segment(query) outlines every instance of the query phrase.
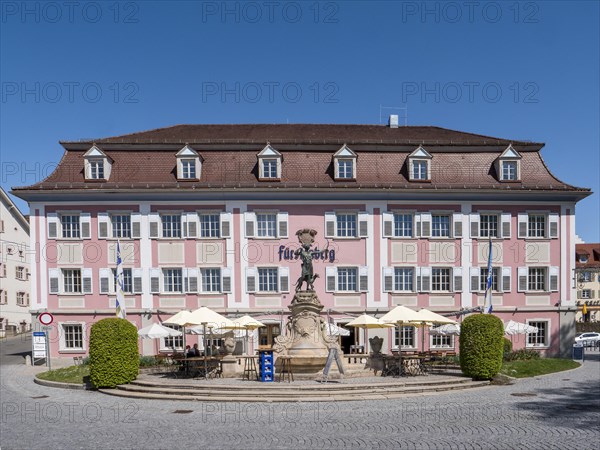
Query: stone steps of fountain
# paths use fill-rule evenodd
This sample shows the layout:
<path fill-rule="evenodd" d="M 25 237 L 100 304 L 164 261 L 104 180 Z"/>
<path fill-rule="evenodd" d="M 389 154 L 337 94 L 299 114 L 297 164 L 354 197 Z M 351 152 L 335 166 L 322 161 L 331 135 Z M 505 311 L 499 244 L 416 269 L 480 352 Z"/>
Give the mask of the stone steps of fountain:
<path fill-rule="evenodd" d="M 223 401 L 245 402 L 334 401 L 385 399 L 414 395 L 432 394 L 445 391 L 473 388 L 489 385 L 488 381 L 475 381 L 462 377 L 445 377 L 439 380 L 398 380 L 390 382 L 369 384 L 346 383 L 306 384 L 295 385 L 291 384 L 257 383 L 251 382 L 228 385 L 218 383 L 212 384 L 199 382 L 196 386 L 189 383 L 163 384 L 156 382 L 138 381 L 112 389 L 100 389 L 100 392 L 121 397 L 172 400 Z"/>

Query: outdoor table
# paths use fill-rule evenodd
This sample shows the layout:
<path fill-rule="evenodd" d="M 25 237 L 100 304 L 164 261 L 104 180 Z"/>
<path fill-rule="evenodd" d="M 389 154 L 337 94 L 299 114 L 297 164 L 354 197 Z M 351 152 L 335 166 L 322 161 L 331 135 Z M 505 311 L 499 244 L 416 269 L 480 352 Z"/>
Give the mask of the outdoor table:
<path fill-rule="evenodd" d="M 197 377 L 202 377 L 206 378 L 219 376 L 222 372 L 222 363 L 220 357 L 202 356 L 200 357 L 193 357 L 177 360 L 179 364 L 183 367 L 183 371 L 186 376 Z"/>
<path fill-rule="evenodd" d="M 251 381 L 251 374 L 255 380 L 258 380 L 258 373 L 256 363 L 256 356 L 250 355 L 242 355 L 237 357 L 244 360 L 244 365 L 243 376 L 242 380 L 246 380 Z"/>
<path fill-rule="evenodd" d="M 427 369 L 424 363 L 427 358 L 429 357 L 425 356 L 404 356 L 404 370 L 407 375 L 411 375 L 415 376 L 420 375 L 427 375 Z"/>
<path fill-rule="evenodd" d="M 288 382 L 294 381 L 293 375 L 292 364 L 291 366 L 292 356 L 287 355 L 283 355 L 285 356 L 280 356 L 276 359 L 281 360 L 281 364 L 278 371 L 278 377 L 277 381 L 280 382 L 287 377 Z"/>

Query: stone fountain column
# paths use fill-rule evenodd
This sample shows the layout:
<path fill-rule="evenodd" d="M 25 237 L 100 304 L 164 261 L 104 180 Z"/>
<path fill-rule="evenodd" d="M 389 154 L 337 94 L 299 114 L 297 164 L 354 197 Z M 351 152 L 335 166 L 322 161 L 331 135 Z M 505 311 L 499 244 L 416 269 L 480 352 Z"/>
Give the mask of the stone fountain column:
<path fill-rule="evenodd" d="M 316 234 L 315 230 L 305 229 L 296 233 L 303 247 L 297 253 L 302 259 L 302 275 L 296 284 L 296 291 L 292 301 L 288 307 L 291 312 L 285 327 L 286 334 L 276 337 L 273 349 L 275 354 L 292 356 L 291 363 L 294 374 L 316 374 L 324 368 L 330 347 L 335 347 L 341 352 L 336 337 L 332 337 L 327 334 L 326 322 L 320 315 L 323 306 L 312 286 L 317 276 L 313 274 L 312 265 L 312 254 L 310 247 Z M 307 290 L 301 290 L 303 282 L 307 282 Z"/>

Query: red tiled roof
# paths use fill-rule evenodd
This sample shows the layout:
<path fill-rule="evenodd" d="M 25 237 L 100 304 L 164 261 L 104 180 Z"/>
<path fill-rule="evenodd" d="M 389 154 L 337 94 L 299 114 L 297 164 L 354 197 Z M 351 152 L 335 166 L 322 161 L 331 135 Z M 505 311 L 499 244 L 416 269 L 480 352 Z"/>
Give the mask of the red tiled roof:
<path fill-rule="evenodd" d="M 201 125 L 178 125 L 119 136 L 86 141 L 98 144 L 115 143 L 261 143 L 310 143 L 314 144 L 335 143 L 352 143 L 415 144 L 419 143 L 481 145 L 519 143 L 530 145 L 543 145 L 533 143 L 516 141 L 457 131 L 431 126 L 410 126 L 394 128 L 381 125 L 307 124 L 203 124 Z"/>
<path fill-rule="evenodd" d="M 491 189 L 551 191 L 580 191 L 588 193 L 589 189 L 577 188 L 564 183 L 553 176 L 543 162 L 539 150 L 543 144 L 533 144 L 513 141 L 514 147 L 521 152 L 521 182 L 501 183 L 495 173 L 494 162 L 511 141 L 431 127 L 401 127 L 396 129 L 377 125 L 308 125 L 183 125 L 93 141 L 105 154 L 113 160 L 111 175 L 107 182 L 85 181 L 83 154 L 89 149 L 92 141 L 63 143 L 67 150 L 57 168 L 48 178 L 32 186 L 15 188 L 14 191 L 78 189 L 210 189 L 251 188 L 338 189 L 358 188 L 433 189 L 452 189 L 456 190 Z M 181 182 L 176 179 L 176 155 L 181 143 L 189 143 L 203 158 L 201 180 Z M 416 183 L 408 180 L 407 156 L 423 141 L 439 142 L 424 146 L 432 157 L 431 182 Z M 340 142 L 346 142 L 358 154 L 356 181 L 334 181 L 332 158 Z M 258 181 L 257 155 L 268 141 L 283 155 L 281 181 Z M 223 142 L 234 140 L 236 136 L 242 145 Z M 273 143 L 278 140 L 282 142 L 280 147 Z"/>
<path fill-rule="evenodd" d="M 585 244 L 576 244 L 576 268 L 585 268 L 600 267 L 600 243 L 587 243 Z M 579 262 L 579 255 L 584 255 L 588 256 L 588 261 L 584 263 Z"/>

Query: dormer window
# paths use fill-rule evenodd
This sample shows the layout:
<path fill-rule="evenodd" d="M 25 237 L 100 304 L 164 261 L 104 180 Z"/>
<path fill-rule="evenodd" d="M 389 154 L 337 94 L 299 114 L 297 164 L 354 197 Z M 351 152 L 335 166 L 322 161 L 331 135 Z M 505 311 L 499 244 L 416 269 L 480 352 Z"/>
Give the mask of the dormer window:
<path fill-rule="evenodd" d="M 110 176 L 111 165 L 111 161 L 103 151 L 102 151 L 95 145 L 84 154 L 84 161 L 85 180 L 108 180 Z"/>
<path fill-rule="evenodd" d="M 282 155 L 269 144 L 267 144 L 265 148 L 257 155 L 259 168 L 259 180 L 280 180 L 281 178 Z"/>
<path fill-rule="evenodd" d="M 580 254 L 578 259 L 580 263 L 585 264 L 588 262 L 588 256 L 585 254 Z"/>
<path fill-rule="evenodd" d="M 345 143 L 344 146 L 334 154 L 334 158 L 335 180 L 352 180 L 356 179 L 356 164 L 357 156 Z"/>
<path fill-rule="evenodd" d="M 500 155 L 496 161 L 496 170 L 499 176 L 500 181 L 520 181 L 520 164 L 521 156 L 510 144 L 509 147 Z"/>
<path fill-rule="evenodd" d="M 431 163 L 432 157 L 421 145 L 417 149 L 408 156 L 408 162 L 409 180 L 414 181 L 431 181 Z"/>
<path fill-rule="evenodd" d="M 199 180 L 201 173 L 201 157 L 196 151 L 187 145 L 176 154 L 177 158 L 177 178 L 180 180 Z"/>

